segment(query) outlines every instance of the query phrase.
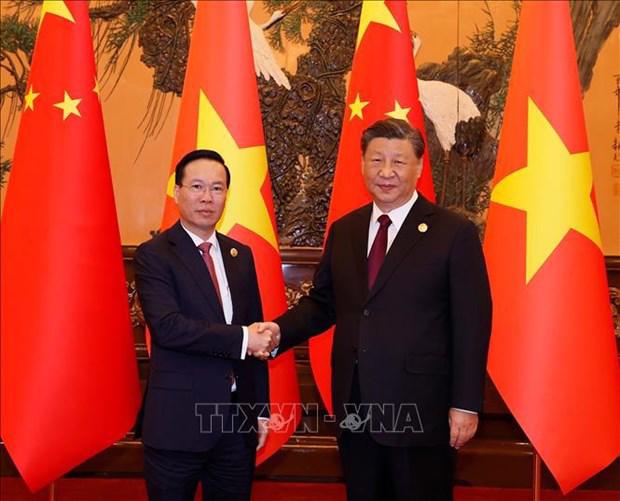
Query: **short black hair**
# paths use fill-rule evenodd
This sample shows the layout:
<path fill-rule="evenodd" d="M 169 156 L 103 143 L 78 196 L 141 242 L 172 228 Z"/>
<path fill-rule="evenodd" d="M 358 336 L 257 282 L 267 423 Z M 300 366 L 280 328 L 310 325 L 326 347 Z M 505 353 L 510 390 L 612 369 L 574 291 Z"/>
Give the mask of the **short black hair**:
<path fill-rule="evenodd" d="M 219 163 L 224 167 L 226 175 L 226 183 L 227 189 L 230 185 L 231 177 L 229 169 L 226 165 L 224 160 L 220 154 L 213 150 L 203 149 L 197 149 L 186 154 L 180 159 L 175 168 L 175 183 L 177 186 L 181 186 L 183 179 L 185 169 L 188 164 L 199 159 L 203 159 L 215 161 Z"/>
<path fill-rule="evenodd" d="M 381 120 L 375 122 L 362 132 L 361 143 L 362 154 L 365 154 L 367 147 L 371 140 L 376 138 L 399 139 L 405 139 L 409 141 L 417 158 L 422 158 L 425 150 L 425 142 L 419 129 L 411 126 L 407 121 L 401 119 L 390 118 Z"/>

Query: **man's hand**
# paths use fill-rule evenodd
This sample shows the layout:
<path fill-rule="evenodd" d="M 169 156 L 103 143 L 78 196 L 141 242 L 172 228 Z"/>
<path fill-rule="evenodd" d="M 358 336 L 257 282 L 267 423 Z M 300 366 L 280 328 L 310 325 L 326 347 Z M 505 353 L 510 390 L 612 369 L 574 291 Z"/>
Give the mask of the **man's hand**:
<path fill-rule="evenodd" d="M 258 332 L 270 331 L 272 334 L 272 341 L 269 350 L 270 353 L 274 350 L 279 346 L 281 337 L 281 333 L 279 325 L 273 322 L 263 322 L 259 324 Z"/>
<path fill-rule="evenodd" d="M 256 449 L 257 451 L 265 445 L 269 431 L 269 419 L 263 419 L 259 418 L 258 421 L 258 434 L 257 432 L 258 444 Z"/>
<path fill-rule="evenodd" d="M 473 436 L 477 430 L 478 422 L 478 415 L 451 408 L 449 412 L 450 438 L 450 446 L 458 450 L 458 449 L 466 444 Z"/>
<path fill-rule="evenodd" d="M 262 324 L 257 322 L 248 327 L 248 342 L 247 351 L 248 355 L 257 357 L 262 360 L 268 359 L 272 350 L 271 346 L 273 343 L 272 339 L 273 335 L 271 330 L 262 327 Z"/>

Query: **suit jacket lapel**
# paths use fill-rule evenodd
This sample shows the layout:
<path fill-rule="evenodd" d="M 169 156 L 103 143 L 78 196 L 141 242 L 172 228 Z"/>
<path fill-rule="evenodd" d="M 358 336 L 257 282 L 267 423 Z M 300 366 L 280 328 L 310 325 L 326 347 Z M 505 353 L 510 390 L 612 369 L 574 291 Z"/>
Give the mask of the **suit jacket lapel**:
<path fill-rule="evenodd" d="M 367 258 L 368 232 L 372 210 L 372 203 L 361 209 L 353 220 L 350 229 L 351 233 L 349 237 L 350 252 L 355 268 L 353 275 L 353 283 L 351 283 L 352 289 L 362 291 L 364 299 L 368 292 L 368 269 Z"/>
<path fill-rule="evenodd" d="M 434 211 L 433 205 L 420 195 L 418 199 L 414 204 L 406 218 L 390 248 L 380 269 L 373 287 L 369 292 L 367 300 L 370 300 L 384 285 L 413 246 L 424 236 L 425 232 L 419 231 L 418 226 L 422 223 L 428 224 L 429 219 Z"/>
<path fill-rule="evenodd" d="M 232 324 L 241 323 L 237 318 L 240 302 L 245 297 L 243 284 L 241 280 L 242 274 L 239 270 L 239 263 L 238 253 L 232 254 L 233 246 L 228 239 L 224 238 L 217 232 L 217 236 L 220 247 L 232 301 L 233 307 L 233 315 Z"/>
<path fill-rule="evenodd" d="M 224 322 L 224 316 L 223 311 L 216 294 L 212 280 L 206 265 L 199 251 L 194 244 L 192 240 L 182 227 L 179 221 L 168 231 L 168 237 L 174 251 L 190 272 L 191 276 L 194 278 L 199 289 L 204 295 L 214 312 L 217 312 L 220 321 Z"/>

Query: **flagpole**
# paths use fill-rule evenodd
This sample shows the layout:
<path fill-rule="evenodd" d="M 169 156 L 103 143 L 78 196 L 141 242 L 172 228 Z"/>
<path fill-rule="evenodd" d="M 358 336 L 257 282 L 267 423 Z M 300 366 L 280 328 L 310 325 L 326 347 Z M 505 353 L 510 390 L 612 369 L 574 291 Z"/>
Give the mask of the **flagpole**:
<path fill-rule="evenodd" d="M 56 500 L 55 493 L 55 481 L 51 483 L 49 487 L 49 501 L 54 501 Z"/>
<path fill-rule="evenodd" d="M 532 497 L 533 501 L 541 501 L 541 459 L 535 448 L 533 450 L 533 465 L 532 488 Z"/>

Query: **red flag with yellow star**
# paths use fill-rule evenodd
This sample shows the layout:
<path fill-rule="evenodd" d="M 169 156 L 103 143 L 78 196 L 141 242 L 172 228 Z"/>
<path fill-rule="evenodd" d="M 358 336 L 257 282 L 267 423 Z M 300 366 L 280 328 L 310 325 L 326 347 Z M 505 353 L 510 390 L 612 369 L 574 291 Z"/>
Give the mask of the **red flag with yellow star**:
<path fill-rule="evenodd" d="M 407 3 L 402 1 L 389 1 L 365 0 L 362 5 L 355 51 L 347 96 L 327 224 L 327 228 L 337 219 L 371 201 L 361 174 L 361 156 L 360 143 L 362 131 L 376 121 L 390 117 L 407 120 L 411 125 L 420 129 L 425 140 L 424 118 L 419 96 L 411 36 L 407 14 Z M 331 355 L 333 329 L 309 340 L 310 359 L 315 380 L 326 408 L 332 413 L 331 382 Z M 428 150 L 424 156 L 422 173 L 417 189 L 430 200 L 435 200 Z"/>
<path fill-rule="evenodd" d="M 611 463 L 620 454 L 620 378 L 610 310 L 606 275 L 594 199 L 594 191 L 571 21 L 568 2 L 528 1 L 522 7 L 499 149 L 484 246 L 492 288 L 494 313 L 488 370 L 502 397 L 565 493 Z"/>
<path fill-rule="evenodd" d="M 8 452 L 31 491 L 37 490 L 124 436 L 133 424 L 140 401 L 140 394 L 120 242 L 93 51 L 87 1 L 44 1 L 2 218 L 1 264 L 1 433 Z"/>
<path fill-rule="evenodd" d="M 191 41 L 163 219 L 161 228 L 166 228 L 176 221 L 178 214 L 173 198 L 174 180 L 174 166 L 183 155 L 194 149 L 212 149 L 221 154 L 230 170 L 232 180 L 224 213 L 217 226 L 217 230 L 250 246 L 255 260 L 265 319 L 274 318 L 286 311 L 287 307 L 275 222 L 272 195 L 253 59 L 246 2 L 211 1 L 198 2 Z M 298 406 L 300 402 L 294 355 L 291 351 L 269 362 L 270 389 L 272 424 L 266 445 L 258 451 L 257 463 L 261 463 L 279 449 L 288 439 L 296 427 L 301 417 Z"/>

